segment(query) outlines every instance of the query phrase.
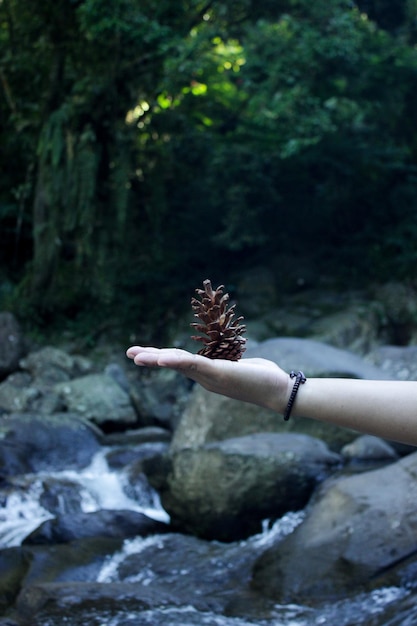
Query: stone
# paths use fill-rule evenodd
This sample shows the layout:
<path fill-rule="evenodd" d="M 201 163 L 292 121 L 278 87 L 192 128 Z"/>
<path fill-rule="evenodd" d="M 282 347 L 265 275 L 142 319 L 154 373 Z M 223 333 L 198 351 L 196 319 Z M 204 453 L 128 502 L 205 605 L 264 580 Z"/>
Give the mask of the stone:
<path fill-rule="evenodd" d="M 163 460 L 154 457 L 143 462 L 143 467 L 151 485 L 159 492 L 162 505 L 171 518 L 174 527 L 182 532 L 189 532 L 203 538 L 224 541 L 238 540 L 260 531 L 263 519 L 280 517 L 285 512 L 300 509 L 305 505 L 316 486 L 340 460 L 339 456 L 329 451 L 323 442 L 305 435 L 294 434 L 258 433 L 252 435 L 206 444 L 199 448 L 178 450 Z"/>
<path fill-rule="evenodd" d="M 119 538 L 123 539 L 138 536 L 146 536 L 150 534 L 166 532 L 167 525 L 152 519 L 142 513 L 130 510 L 102 510 L 89 513 L 80 512 L 67 515 L 60 515 L 45 521 L 23 541 L 23 545 L 52 544 L 67 543 L 79 539 L 90 537 L 96 537 Z"/>
<path fill-rule="evenodd" d="M 345 458 L 366 461 L 396 460 L 399 457 L 396 451 L 389 443 L 378 437 L 368 435 L 364 435 L 357 438 L 349 444 L 346 445 L 342 448 L 341 453 Z"/>
<path fill-rule="evenodd" d="M 136 421 L 136 414 L 130 401 L 130 397 L 112 377 L 106 374 L 90 374 L 67 382 L 55 385 L 54 389 L 61 397 L 67 410 L 76 413 L 97 424 L 102 424 L 108 422 L 114 422 L 133 425 Z"/>
<path fill-rule="evenodd" d="M 303 371 L 307 377 L 345 377 L 363 379 L 391 379 L 390 375 L 368 362 L 362 357 L 347 350 L 340 349 L 320 341 L 309 339 L 290 337 L 276 337 L 252 346 L 248 346 L 245 357 L 260 357 L 274 361 L 283 369 L 287 371 L 294 369 Z"/>
<path fill-rule="evenodd" d="M 87 466 L 96 452 L 100 449 L 99 434 L 89 423 L 81 419 L 76 415 L 67 413 L 44 416 L 27 413 L 6 415 L 0 422 L 0 473 L 3 477 L 22 473 L 73 468 L 77 469 Z"/>
<path fill-rule="evenodd" d="M 412 556 L 416 565 L 417 537 L 417 452 L 383 468 L 347 477 L 333 478 L 321 486 L 309 506 L 304 520 L 291 535 L 265 551 L 255 564 L 253 574 L 253 587 L 261 593 L 279 602 L 316 602 L 343 597 L 353 592 L 378 585 L 382 587 L 389 572 L 405 559 Z"/>

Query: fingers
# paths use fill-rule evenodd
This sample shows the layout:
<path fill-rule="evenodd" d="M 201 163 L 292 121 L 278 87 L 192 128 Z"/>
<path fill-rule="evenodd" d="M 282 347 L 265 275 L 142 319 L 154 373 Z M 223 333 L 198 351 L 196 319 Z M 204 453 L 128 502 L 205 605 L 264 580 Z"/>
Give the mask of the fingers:
<path fill-rule="evenodd" d="M 154 367 L 158 366 L 181 370 L 191 370 L 196 369 L 198 360 L 202 359 L 203 357 L 189 353 L 187 351 L 175 348 L 166 348 L 160 349 L 152 347 L 133 346 L 126 351 L 127 357 L 133 360 L 136 365 L 143 366 Z"/>

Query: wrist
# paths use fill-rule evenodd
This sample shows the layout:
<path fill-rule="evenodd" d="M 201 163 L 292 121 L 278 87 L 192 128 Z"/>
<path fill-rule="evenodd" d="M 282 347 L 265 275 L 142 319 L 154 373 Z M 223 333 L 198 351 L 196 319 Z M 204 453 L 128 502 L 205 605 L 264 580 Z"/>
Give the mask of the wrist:
<path fill-rule="evenodd" d="M 284 421 L 288 421 L 291 415 L 297 396 L 300 386 L 304 384 L 307 379 L 302 371 L 295 372 L 293 369 L 290 373 L 289 377 L 293 382 L 293 386 L 289 398 L 288 403 L 285 409 L 283 417 Z"/>

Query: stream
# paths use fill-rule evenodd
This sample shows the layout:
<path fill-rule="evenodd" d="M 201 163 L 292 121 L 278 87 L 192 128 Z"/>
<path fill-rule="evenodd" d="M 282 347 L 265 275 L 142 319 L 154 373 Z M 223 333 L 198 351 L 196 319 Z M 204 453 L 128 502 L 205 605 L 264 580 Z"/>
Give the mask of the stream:
<path fill-rule="evenodd" d="M 175 597 L 184 598 L 178 603 L 162 602 L 157 606 L 139 608 L 124 600 L 115 606 L 102 601 L 84 606 L 80 612 L 59 609 L 59 603 L 43 611 L 36 622 L 36 626 L 138 626 L 145 625 L 160 626 L 316 626 L 324 624 L 334 626 L 411 626 L 417 624 L 417 607 L 415 586 L 383 588 L 312 607 L 295 604 L 278 604 L 266 599 L 254 598 L 246 588 L 252 563 L 273 541 L 290 533 L 302 522 L 304 515 L 302 511 L 289 513 L 271 525 L 266 520 L 262 532 L 243 541 L 225 544 L 186 538 L 190 543 L 178 543 L 178 536 L 170 532 L 124 539 L 120 548 L 108 554 L 94 574 L 83 578 L 84 582 L 106 585 L 118 584 L 135 585 L 147 590 L 169 589 Z M 20 547 L 31 532 L 54 515 L 42 503 L 47 482 L 72 487 L 57 493 L 57 507 L 69 514 L 74 506 L 73 499 L 82 512 L 87 513 L 103 510 L 136 511 L 158 522 L 169 523 L 169 518 L 160 503 L 158 495 L 148 485 L 131 492 L 126 468 L 111 468 L 107 460 L 111 448 L 102 448 L 94 457 L 90 465 L 78 471 L 68 470 L 19 476 L 10 487 L 0 489 L 0 549 Z M 223 579 L 233 602 L 225 603 L 220 589 Z M 211 592 L 214 607 L 210 609 L 199 600 Z"/>

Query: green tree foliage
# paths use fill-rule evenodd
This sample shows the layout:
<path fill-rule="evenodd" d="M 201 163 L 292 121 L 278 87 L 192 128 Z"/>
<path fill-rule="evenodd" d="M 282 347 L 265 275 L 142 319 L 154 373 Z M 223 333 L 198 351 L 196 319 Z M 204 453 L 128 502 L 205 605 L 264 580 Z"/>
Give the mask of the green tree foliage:
<path fill-rule="evenodd" d="M 278 255 L 306 255 L 318 264 L 331 262 L 334 274 L 342 276 L 349 267 L 368 280 L 385 280 L 393 276 L 413 278 L 417 232 L 417 133 L 414 121 L 417 102 L 417 54 L 414 46 L 416 0 L 366 2 L 290 0 L 237 0 L 221 1 L 119 0 L 0 0 L 0 141 L 0 225 L 4 240 L 0 263 L 10 280 L 18 280 L 15 301 L 44 320 L 93 311 L 95 318 L 136 315 L 157 332 L 175 312 L 175 300 L 187 303 L 191 290 L 207 276 L 222 282 L 237 269 L 259 262 L 272 264 Z"/>

